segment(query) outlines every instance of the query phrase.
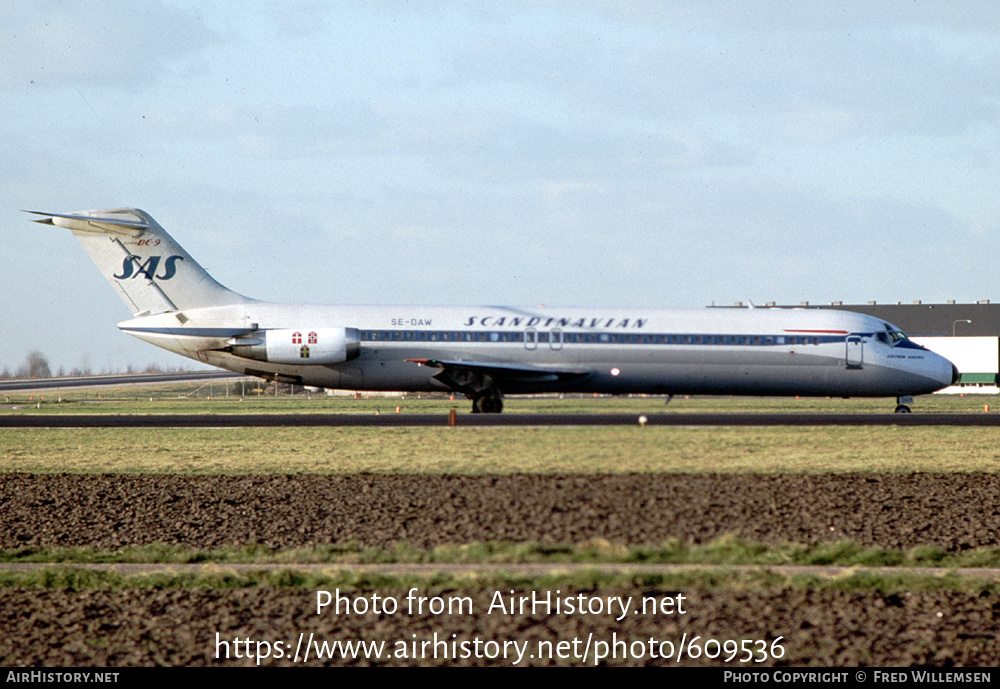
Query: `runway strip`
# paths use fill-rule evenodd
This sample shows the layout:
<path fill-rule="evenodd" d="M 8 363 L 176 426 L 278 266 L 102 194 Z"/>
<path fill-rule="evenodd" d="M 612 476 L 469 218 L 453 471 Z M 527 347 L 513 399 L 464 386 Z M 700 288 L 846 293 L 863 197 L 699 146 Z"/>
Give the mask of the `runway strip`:
<path fill-rule="evenodd" d="M 633 414 L 457 414 L 454 425 L 465 427 L 508 426 L 619 426 L 638 425 L 661 426 L 973 426 L 1000 426 L 1000 414 L 841 414 L 783 413 L 761 414 L 739 413 L 660 413 L 643 415 Z M 442 414 L 251 414 L 186 415 L 182 414 L 26 414 L 0 414 L 0 428 L 116 428 L 139 427 L 148 428 L 239 427 L 352 426 L 385 427 L 449 426 L 449 416 Z"/>

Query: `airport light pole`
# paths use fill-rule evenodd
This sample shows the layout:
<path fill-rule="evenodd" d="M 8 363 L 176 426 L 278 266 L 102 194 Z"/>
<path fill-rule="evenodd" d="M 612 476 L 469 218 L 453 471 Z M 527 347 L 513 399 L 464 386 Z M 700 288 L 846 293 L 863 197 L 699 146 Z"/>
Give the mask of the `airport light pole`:
<path fill-rule="evenodd" d="M 958 322 L 962 322 L 970 324 L 972 323 L 972 321 L 968 319 L 958 319 L 954 321 L 953 322 L 953 331 L 952 336 L 955 337 L 956 335 L 955 330 Z"/>

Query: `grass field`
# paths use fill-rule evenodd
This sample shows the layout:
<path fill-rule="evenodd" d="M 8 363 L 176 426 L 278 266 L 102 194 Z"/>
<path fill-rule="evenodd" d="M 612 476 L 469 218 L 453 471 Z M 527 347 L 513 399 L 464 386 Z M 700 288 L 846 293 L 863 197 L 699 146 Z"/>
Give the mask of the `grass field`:
<path fill-rule="evenodd" d="M 995 430 L 987 428 L 894 427 L 783 427 L 761 428 L 705 427 L 397 428 L 82 429 L 0 429 L 0 470 L 37 473 L 66 472 L 90 473 L 119 472 L 203 474 L 387 472 L 391 473 L 708 472 L 997 471 L 1000 466 Z M 214 382 L 6 395 L 0 414 L 66 413 L 149 414 L 313 413 L 390 414 L 396 411 L 446 415 L 451 408 L 467 414 L 468 400 L 443 396 L 363 397 L 304 394 L 259 395 L 253 384 Z M 663 397 L 510 397 L 504 413 L 631 413 L 754 412 L 873 413 L 890 411 L 893 401 L 881 399 L 678 397 L 665 406 Z M 968 414 L 1000 411 L 1000 400 L 988 395 L 934 395 L 918 398 L 913 408 L 923 412 Z"/>
<path fill-rule="evenodd" d="M 996 429 L 951 427 L 648 427 L 442 428 L 323 428 L 149 429 L 0 429 L 0 463 L 4 471 L 39 473 L 102 473 L 113 472 L 209 474 L 304 473 L 353 473 L 360 472 L 480 474 L 484 473 L 763 472 L 993 472 L 1000 469 L 1000 453 Z"/>
<path fill-rule="evenodd" d="M 549 574 L 526 577 L 501 570 L 476 574 L 462 573 L 415 574 L 407 575 L 331 569 L 320 573 L 297 571 L 292 567 L 276 571 L 264 570 L 238 573 L 221 565 L 214 571 L 191 573 L 163 572 L 130 574 L 57 566 L 30 572 L 0 571 L 0 587 L 38 588 L 83 591 L 90 589 L 116 589 L 145 594 L 152 590 L 175 589 L 256 589 L 265 587 L 309 591 L 336 587 L 353 592 L 378 592 L 383 596 L 397 588 L 403 598 L 410 587 L 466 593 L 486 589 L 543 590 L 549 588 L 592 592 L 631 586 L 675 591 L 708 590 L 804 590 L 875 591 L 885 594 L 925 591 L 960 591 L 972 598 L 997 596 L 998 582 L 982 578 L 894 570 L 889 574 L 870 571 L 850 571 L 839 577 L 777 572 L 763 568 L 746 571 L 722 568 L 708 568 L 679 572 L 629 574 L 593 570 L 576 573 L 553 571 Z"/>
<path fill-rule="evenodd" d="M 578 544 L 558 546 L 534 543 L 481 543 L 441 546 L 428 550 L 420 550 L 401 545 L 391 549 L 362 549 L 350 544 L 276 550 L 259 545 L 203 550 L 168 544 L 124 548 L 111 552 L 93 548 L 50 548 L 0 552 L 0 562 L 63 563 L 280 564 L 353 564 L 438 563 L 451 564 L 490 563 L 500 565 L 514 563 L 588 564 L 605 563 L 634 564 L 693 564 L 727 566 L 755 565 L 768 566 L 797 566 L 987 568 L 1000 567 L 1000 548 L 979 548 L 950 553 L 938 548 L 927 546 L 903 550 L 893 550 L 874 546 L 864 547 L 848 542 L 770 545 L 748 542 L 732 537 L 722 537 L 703 544 L 692 544 L 675 538 L 655 546 L 628 547 L 598 539 Z"/>
<path fill-rule="evenodd" d="M 996 430 L 985 428 L 912 427 L 785 427 L 763 428 L 695 427 L 443 428 L 43 429 L 0 429 L 0 470 L 26 472 L 263 473 L 331 473 L 372 472 L 418 473 L 551 472 L 679 472 L 996 471 L 1000 466 L 1000 450 L 995 447 Z M 396 411 L 446 415 L 451 408 L 467 414 L 468 401 L 439 395 L 361 398 L 307 394 L 267 396 L 241 383 L 182 384 L 9 395 L 0 407 L 0 414 L 66 413 L 149 414 L 314 413 L 390 414 Z M 891 399 L 680 397 L 665 405 L 663 397 L 550 397 L 509 398 L 505 413 L 641 413 L 746 412 L 877 413 L 891 410 Z M 923 412 L 968 414 L 1000 411 L 1000 400 L 988 395 L 933 395 L 919 398 L 913 408 Z"/>

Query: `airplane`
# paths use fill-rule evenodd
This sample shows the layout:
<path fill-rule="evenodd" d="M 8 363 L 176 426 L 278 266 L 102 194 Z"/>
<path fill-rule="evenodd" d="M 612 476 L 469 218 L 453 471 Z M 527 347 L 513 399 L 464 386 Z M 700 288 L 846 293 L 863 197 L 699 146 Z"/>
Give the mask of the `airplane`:
<path fill-rule="evenodd" d="M 913 396 L 933 392 L 957 382 L 959 372 L 950 361 L 909 340 L 899 329 L 880 319 L 852 312 L 804 309 L 712 308 L 697 309 L 322 305 L 272 303 L 248 298 L 217 283 L 146 211 L 123 207 L 65 214 L 25 211 L 43 217 L 34 221 L 67 229 L 73 233 L 134 316 L 117 326 L 129 335 L 200 362 L 263 379 L 331 389 L 453 392 L 467 396 L 475 413 L 500 413 L 505 395 L 552 392 L 629 394 L 706 395 L 896 397 L 896 412 L 909 412 Z"/>

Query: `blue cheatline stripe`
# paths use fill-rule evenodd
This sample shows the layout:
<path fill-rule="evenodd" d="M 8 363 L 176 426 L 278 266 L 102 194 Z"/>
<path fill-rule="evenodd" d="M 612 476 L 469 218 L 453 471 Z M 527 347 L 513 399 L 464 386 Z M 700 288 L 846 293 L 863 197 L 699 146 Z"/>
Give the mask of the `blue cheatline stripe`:
<path fill-rule="evenodd" d="M 784 346 L 845 342 L 847 335 L 735 335 L 676 333 L 562 332 L 560 337 L 552 337 L 551 331 L 432 331 L 410 330 L 360 330 L 360 338 L 363 342 L 392 343 L 398 342 L 465 343 L 524 343 L 549 344 L 553 342 L 567 344 L 630 345 L 655 345 Z M 854 336 L 870 336 L 872 333 L 858 333 Z"/>
<path fill-rule="evenodd" d="M 849 335 L 769 335 L 668 333 L 562 332 L 554 338 L 552 331 L 448 331 L 406 330 L 359 330 L 361 342 L 380 343 L 414 342 L 425 343 L 486 343 L 549 344 L 650 345 L 769 346 L 797 346 L 846 342 L 848 337 L 871 337 L 874 333 L 853 333 Z M 226 338 L 249 334 L 250 330 L 242 328 L 154 327 L 123 327 L 123 331 L 131 333 L 144 333 L 168 336 L 203 338 Z M 905 339 L 898 346 L 920 347 Z"/>

